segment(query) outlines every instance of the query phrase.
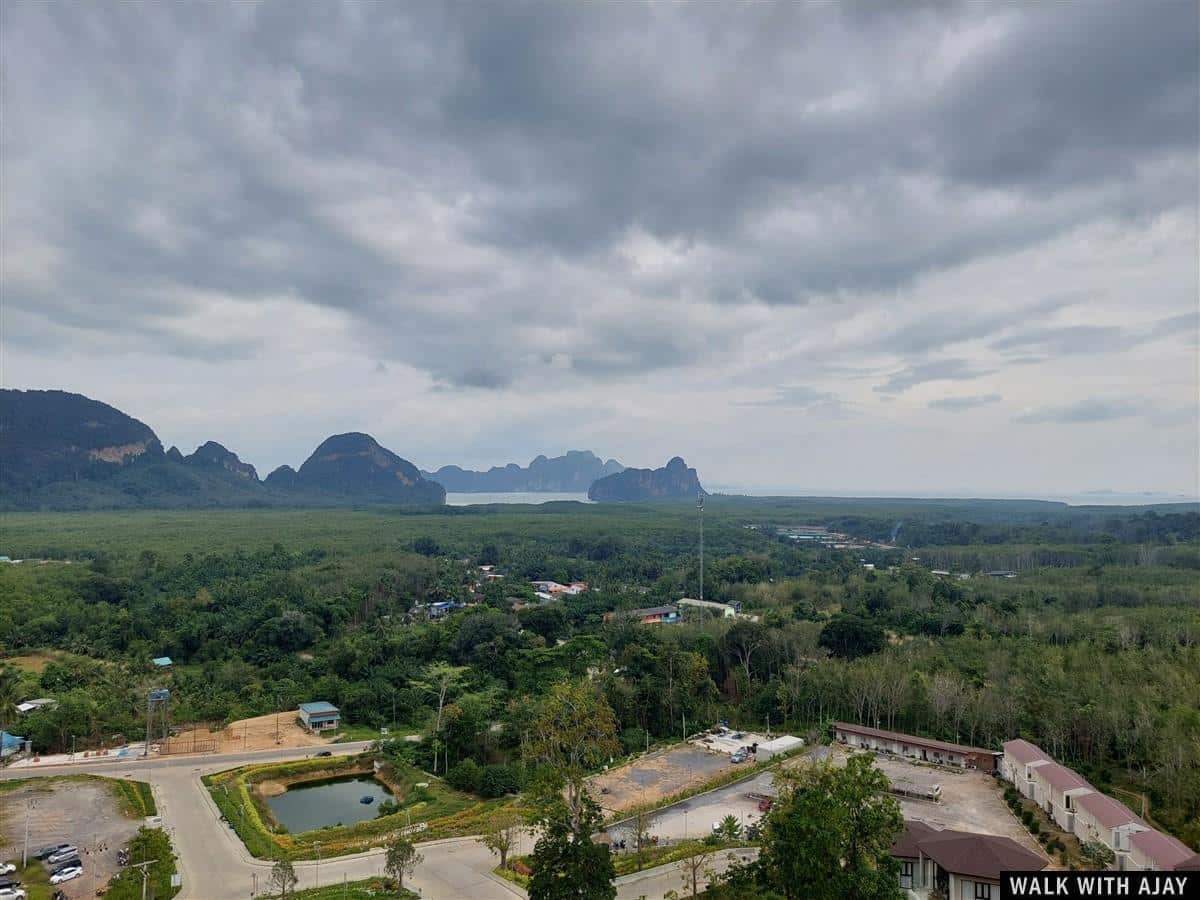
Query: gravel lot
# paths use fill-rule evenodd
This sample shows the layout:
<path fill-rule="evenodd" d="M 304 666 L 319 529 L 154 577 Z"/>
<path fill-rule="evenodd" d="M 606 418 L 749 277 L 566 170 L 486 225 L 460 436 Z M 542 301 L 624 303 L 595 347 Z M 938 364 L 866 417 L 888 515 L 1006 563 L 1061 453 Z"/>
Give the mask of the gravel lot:
<path fill-rule="evenodd" d="M 734 767 L 726 753 L 719 753 L 688 745 L 678 746 L 642 757 L 633 762 L 589 779 L 590 791 L 606 812 L 619 811 L 642 804 L 660 800 L 688 787 L 701 784 L 724 770 Z"/>
<path fill-rule="evenodd" d="M 915 765 L 904 760 L 876 754 L 876 766 L 891 778 L 902 778 L 920 784 L 936 783 L 941 785 L 941 802 L 898 798 L 905 819 L 915 819 L 938 827 L 1010 837 L 1023 847 L 1044 856 L 1040 846 L 1019 820 L 1012 815 L 1004 801 L 1002 788 L 994 778 L 981 772 Z M 833 760 L 844 764 L 848 751 L 836 744 L 832 749 Z"/>
<path fill-rule="evenodd" d="M 0 792 L 0 859 L 20 863 L 24 835 L 27 801 L 33 799 L 34 807 L 29 812 L 29 853 L 45 845 L 68 842 L 79 848 L 84 870 L 83 876 L 63 885 L 62 889 L 73 899 L 94 896 L 95 888 L 105 884 L 118 870 L 116 855 L 138 829 L 141 820 L 127 818 L 121 811 L 118 801 L 107 786 L 100 782 L 38 778 L 13 790 Z"/>

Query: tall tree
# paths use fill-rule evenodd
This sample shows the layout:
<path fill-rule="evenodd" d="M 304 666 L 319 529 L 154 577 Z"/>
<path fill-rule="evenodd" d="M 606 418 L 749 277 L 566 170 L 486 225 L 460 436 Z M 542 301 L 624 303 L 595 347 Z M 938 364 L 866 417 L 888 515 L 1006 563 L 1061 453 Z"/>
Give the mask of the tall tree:
<path fill-rule="evenodd" d="M 491 821 L 480 837 L 480 842 L 491 851 L 499 856 L 501 868 L 506 870 L 508 855 L 515 845 L 520 833 L 521 821 L 516 815 L 499 815 Z"/>
<path fill-rule="evenodd" d="M 778 799 L 768 815 L 762 835 L 760 871 L 766 886 L 791 900 L 900 900 L 899 865 L 889 850 L 904 824 L 897 801 L 885 793 L 890 783 L 868 755 L 853 755 L 844 768 L 824 763 L 780 774 L 785 779 Z"/>
<path fill-rule="evenodd" d="M 585 807 L 584 775 L 620 752 L 620 746 L 615 736 L 617 731 L 616 721 L 612 710 L 602 693 L 587 681 L 557 683 L 549 691 L 532 723 L 524 748 L 525 755 L 533 762 L 544 766 L 549 776 L 546 792 L 551 795 L 565 791 L 566 809 L 571 830 L 578 830 Z"/>
<path fill-rule="evenodd" d="M 528 890 L 530 900 L 612 900 L 616 897 L 615 872 L 608 845 L 593 843 L 590 835 L 601 826 L 602 820 L 598 806 L 585 795 L 581 795 L 579 809 L 574 819 L 561 801 L 556 802 L 557 809 L 549 809 L 543 819 L 543 830 L 536 844 L 531 861 L 531 875 Z"/>

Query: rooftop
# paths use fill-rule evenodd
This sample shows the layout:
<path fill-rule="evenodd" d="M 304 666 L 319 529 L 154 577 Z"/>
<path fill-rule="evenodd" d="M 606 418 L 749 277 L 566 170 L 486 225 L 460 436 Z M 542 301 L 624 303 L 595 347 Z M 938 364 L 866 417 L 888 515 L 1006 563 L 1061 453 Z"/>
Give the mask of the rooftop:
<path fill-rule="evenodd" d="M 1102 793 L 1094 792 L 1079 797 L 1076 801 L 1079 807 L 1086 811 L 1105 827 L 1111 828 L 1140 820 L 1124 804 Z"/>
<path fill-rule="evenodd" d="M 932 859 L 943 869 L 953 874 L 998 880 L 1004 871 L 1039 871 L 1047 865 L 1046 859 L 1024 848 L 1009 838 L 990 835 L 945 830 L 919 840 L 918 847 L 923 854 Z"/>
<path fill-rule="evenodd" d="M 1154 862 L 1157 868 L 1164 870 L 1172 870 L 1178 865 L 1190 861 L 1195 854 L 1193 850 L 1177 839 L 1156 830 L 1148 830 L 1134 833 L 1130 839 L 1131 843 Z"/>
<path fill-rule="evenodd" d="M 317 702 L 302 703 L 298 706 L 300 710 L 310 715 L 325 714 L 339 714 L 337 707 L 325 701 L 315 701 Z"/>
<path fill-rule="evenodd" d="M 1091 785 L 1084 779 L 1072 770 L 1056 762 L 1051 762 L 1037 768 L 1037 775 L 1042 778 L 1053 787 L 1062 792 L 1082 788 L 1092 789 Z"/>
<path fill-rule="evenodd" d="M 1023 739 L 1017 739 L 1004 742 L 1003 747 L 1005 754 L 1012 757 L 1021 763 L 1026 764 L 1038 761 L 1051 761 L 1050 757 L 1039 747 Z"/>
<path fill-rule="evenodd" d="M 996 754 L 998 751 L 941 741 L 908 734 L 900 733 L 843 722 L 834 722 L 834 729 L 886 740 L 919 745 L 924 747 L 963 754 L 969 753 L 984 754 Z"/>
<path fill-rule="evenodd" d="M 923 839 L 937 834 L 938 832 L 936 828 L 918 820 L 905 820 L 904 830 L 892 845 L 891 854 L 897 857 L 915 859 L 919 856 L 918 842 Z"/>
<path fill-rule="evenodd" d="M 648 616 L 678 614 L 678 607 L 671 605 L 658 606 L 646 608 L 634 609 L 628 611 L 630 615 L 644 617 Z"/>

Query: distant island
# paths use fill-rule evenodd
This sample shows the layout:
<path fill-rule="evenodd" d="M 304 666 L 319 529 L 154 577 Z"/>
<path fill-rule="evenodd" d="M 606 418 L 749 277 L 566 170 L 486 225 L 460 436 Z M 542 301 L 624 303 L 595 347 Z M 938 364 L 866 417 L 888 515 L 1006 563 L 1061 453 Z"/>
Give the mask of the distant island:
<path fill-rule="evenodd" d="M 682 458 L 674 457 L 662 469 L 629 469 L 597 480 L 588 490 L 589 499 L 600 502 L 613 501 L 636 501 L 669 498 L 693 497 L 705 493 L 699 481 L 696 469 L 688 467 Z"/>
<path fill-rule="evenodd" d="M 484 471 L 466 470 L 454 465 L 443 466 L 434 472 L 421 471 L 422 477 L 440 484 L 449 492 L 477 493 L 482 492 L 586 492 L 597 479 L 624 471 L 625 467 L 612 458 L 605 461 L 590 451 L 570 450 L 565 455 L 549 458 L 540 454 L 524 468 L 514 463 Z"/>

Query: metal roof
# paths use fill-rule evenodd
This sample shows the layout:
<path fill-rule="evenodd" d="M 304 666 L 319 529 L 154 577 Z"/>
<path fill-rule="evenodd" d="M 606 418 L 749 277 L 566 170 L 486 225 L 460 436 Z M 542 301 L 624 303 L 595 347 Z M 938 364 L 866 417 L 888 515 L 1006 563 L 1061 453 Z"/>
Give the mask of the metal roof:
<path fill-rule="evenodd" d="M 1161 869 L 1170 870 L 1182 863 L 1190 861 L 1195 852 L 1177 839 L 1156 830 L 1148 830 L 1133 834 L 1130 839 L 1131 843 L 1154 862 Z"/>
<path fill-rule="evenodd" d="M 999 751 L 947 742 L 853 724 L 842 722 L 834 722 L 834 729 L 891 741 L 896 741 L 913 745 L 963 754 L 979 754 L 998 755 Z"/>
<path fill-rule="evenodd" d="M 1076 800 L 1077 805 L 1086 811 L 1105 827 L 1111 828 L 1140 820 L 1126 806 L 1113 798 L 1098 792 L 1094 792 L 1080 796 Z"/>
<path fill-rule="evenodd" d="M 298 706 L 300 710 L 310 715 L 323 714 L 339 714 L 338 708 L 325 701 L 315 701 L 317 702 L 302 703 Z"/>
<path fill-rule="evenodd" d="M 946 830 L 917 841 L 919 850 L 946 871 L 954 874 L 998 880 L 1004 871 L 1039 871 L 1047 865 L 1046 859 L 1025 849 L 1010 838 Z"/>
<path fill-rule="evenodd" d="M 1024 764 L 1039 761 L 1052 761 L 1050 757 L 1038 746 L 1023 739 L 1016 739 L 1003 743 L 1004 753 Z"/>

